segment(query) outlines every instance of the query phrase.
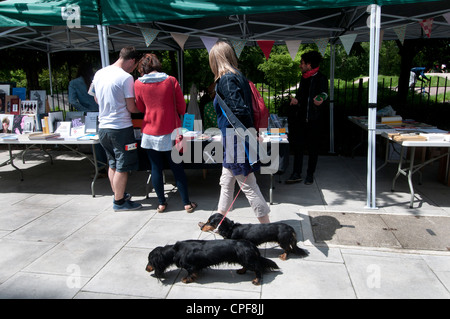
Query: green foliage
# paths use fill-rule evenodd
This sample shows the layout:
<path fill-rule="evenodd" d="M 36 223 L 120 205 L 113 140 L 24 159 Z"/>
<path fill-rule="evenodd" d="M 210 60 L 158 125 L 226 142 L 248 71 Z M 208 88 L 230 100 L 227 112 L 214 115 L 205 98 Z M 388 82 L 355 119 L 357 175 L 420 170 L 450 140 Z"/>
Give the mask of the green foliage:
<path fill-rule="evenodd" d="M 196 85 L 198 90 L 206 89 L 214 80 L 214 77 L 209 66 L 209 57 L 207 49 L 195 49 L 191 50 L 184 50 L 184 85 L 185 89 L 190 89 L 193 83 Z"/>
<path fill-rule="evenodd" d="M 248 79 L 255 83 L 260 83 L 264 82 L 264 72 L 258 69 L 258 65 L 259 65 L 265 61 L 264 55 L 263 54 L 259 47 L 256 46 L 252 47 L 245 47 L 239 58 L 239 68 Z"/>
<path fill-rule="evenodd" d="M 264 73 L 266 82 L 270 85 L 275 86 L 284 86 L 289 83 L 295 83 L 299 80 L 300 74 L 299 63 L 300 65 L 300 55 L 299 53 L 294 61 L 293 61 L 285 45 L 281 45 L 273 48 L 271 55 L 269 60 L 265 60 L 263 63 L 258 66 L 258 70 Z"/>

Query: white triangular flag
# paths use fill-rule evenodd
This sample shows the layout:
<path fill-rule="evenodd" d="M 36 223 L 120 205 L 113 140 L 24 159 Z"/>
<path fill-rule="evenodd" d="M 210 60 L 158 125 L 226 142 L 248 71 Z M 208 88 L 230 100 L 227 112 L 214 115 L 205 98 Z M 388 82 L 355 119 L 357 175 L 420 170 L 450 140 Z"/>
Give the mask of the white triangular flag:
<path fill-rule="evenodd" d="M 182 34 L 178 33 L 170 33 L 173 38 L 178 44 L 181 48 L 182 49 L 184 50 L 184 46 L 189 36 L 189 35 Z"/>
<path fill-rule="evenodd" d="M 398 38 L 402 45 L 404 42 L 406 31 L 406 29 L 407 25 L 402 25 L 400 26 L 394 27 L 393 29 L 396 34 Z"/>
<path fill-rule="evenodd" d="M 202 36 L 200 37 L 208 52 L 209 53 L 211 49 L 218 40 L 218 38 L 216 37 L 212 37 Z"/>
<path fill-rule="evenodd" d="M 145 40 L 146 46 L 148 47 L 154 40 L 158 34 L 159 32 L 159 30 L 157 30 L 149 28 L 141 28 L 141 31 Z"/>
<path fill-rule="evenodd" d="M 328 38 L 320 38 L 318 39 L 313 39 L 318 48 L 318 49 L 322 56 L 323 56 L 327 47 L 328 43 Z"/>
<path fill-rule="evenodd" d="M 357 34 L 344 34 L 346 35 L 339 36 L 339 38 L 347 54 L 348 56 L 354 43 L 357 36 Z"/>
<path fill-rule="evenodd" d="M 450 23 L 450 12 L 443 15 L 443 16 L 449 25 Z"/>
<path fill-rule="evenodd" d="M 299 50 L 302 40 L 289 40 L 285 41 L 286 44 L 290 55 L 293 61 L 295 58 Z"/>

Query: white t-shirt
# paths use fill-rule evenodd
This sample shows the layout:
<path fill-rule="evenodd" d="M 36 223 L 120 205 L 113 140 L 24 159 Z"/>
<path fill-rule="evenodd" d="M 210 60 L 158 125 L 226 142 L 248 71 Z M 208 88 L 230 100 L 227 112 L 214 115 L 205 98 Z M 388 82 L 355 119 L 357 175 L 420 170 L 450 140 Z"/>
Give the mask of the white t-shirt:
<path fill-rule="evenodd" d="M 96 97 L 99 105 L 99 128 L 103 128 L 120 129 L 132 126 L 131 114 L 126 107 L 126 98 L 134 98 L 134 80 L 131 74 L 128 73 L 121 68 L 113 65 L 110 65 L 96 72 L 92 84 L 92 90 Z"/>

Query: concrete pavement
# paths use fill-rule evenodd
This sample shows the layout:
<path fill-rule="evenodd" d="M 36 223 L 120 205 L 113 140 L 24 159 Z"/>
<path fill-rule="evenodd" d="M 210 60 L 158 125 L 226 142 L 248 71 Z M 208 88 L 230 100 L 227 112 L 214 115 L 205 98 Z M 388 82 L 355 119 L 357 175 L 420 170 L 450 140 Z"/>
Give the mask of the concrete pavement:
<path fill-rule="evenodd" d="M 0 298 L 128 298 L 197 299 L 201 298 L 236 299 L 373 298 L 450 298 L 450 188 L 437 182 L 437 165 L 431 165 L 424 170 L 422 186 L 415 184 L 416 194 L 415 208 L 410 209 L 407 181 L 398 179 L 396 193 L 389 190 L 396 165 L 390 164 L 379 172 L 377 178 L 377 210 L 365 210 L 365 158 L 347 158 L 336 156 L 320 156 L 315 183 L 309 186 L 302 184 L 285 185 L 275 177 L 274 202 L 270 216 L 271 221 L 283 221 L 293 226 L 297 232 L 300 246 L 311 253 L 304 260 L 293 256 L 284 262 L 277 258 L 281 251 L 274 243 L 260 246 L 261 253 L 277 263 L 281 270 L 264 274 L 262 286 L 251 285 L 254 274 L 236 275 L 237 266 L 224 265 L 203 271 L 195 284 L 183 284 L 180 280 L 184 272 L 172 267 L 164 280 L 160 281 L 145 271 L 148 253 L 155 247 L 187 239 L 221 239 L 218 235 L 200 232 L 197 224 L 216 211 L 219 193 L 218 179 L 221 171 L 209 170 L 205 180 L 201 171 L 187 170 L 191 200 L 198 202 L 199 207 L 192 215 L 185 212 L 170 171 L 166 175 L 166 189 L 169 205 L 166 213 L 156 214 L 157 201 L 154 193 L 145 199 L 146 171 L 130 175 L 128 190 L 135 200 L 143 204 L 143 210 L 115 213 L 112 209 L 112 193 L 107 179 L 97 180 L 95 199 L 90 194 L 90 177 L 93 171 L 89 162 L 66 152 L 52 150 L 53 165 L 38 151 L 29 151 L 25 164 L 16 160 L 16 165 L 23 169 L 24 181 L 19 181 L 19 174 L 9 165 L 0 168 L 0 200 L 2 204 L 0 216 Z M 240 195 L 228 217 L 242 223 L 257 223 L 244 196 Z M 258 181 L 265 197 L 269 198 L 269 176 L 259 175 Z M 7 151 L 0 151 L 0 163 L 7 159 Z M 280 180 L 288 178 L 286 173 Z"/>

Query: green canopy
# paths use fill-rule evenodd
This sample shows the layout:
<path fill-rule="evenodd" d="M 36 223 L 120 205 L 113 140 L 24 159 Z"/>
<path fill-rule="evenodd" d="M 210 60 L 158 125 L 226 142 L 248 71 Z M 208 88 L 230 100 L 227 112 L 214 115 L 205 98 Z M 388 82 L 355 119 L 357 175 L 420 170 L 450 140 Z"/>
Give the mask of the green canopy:
<path fill-rule="evenodd" d="M 7 0 L 0 3 L 0 27 L 31 26 L 54 26 L 63 25 L 78 18 L 81 25 L 111 25 L 180 19 L 199 18 L 210 16 L 220 16 L 242 14 L 264 13 L 318 9 L 364 6 L 371 4 L 386 5 L 420 3 L 434 0 L 278 0 L 275 5 L 267 0 Z"/>

